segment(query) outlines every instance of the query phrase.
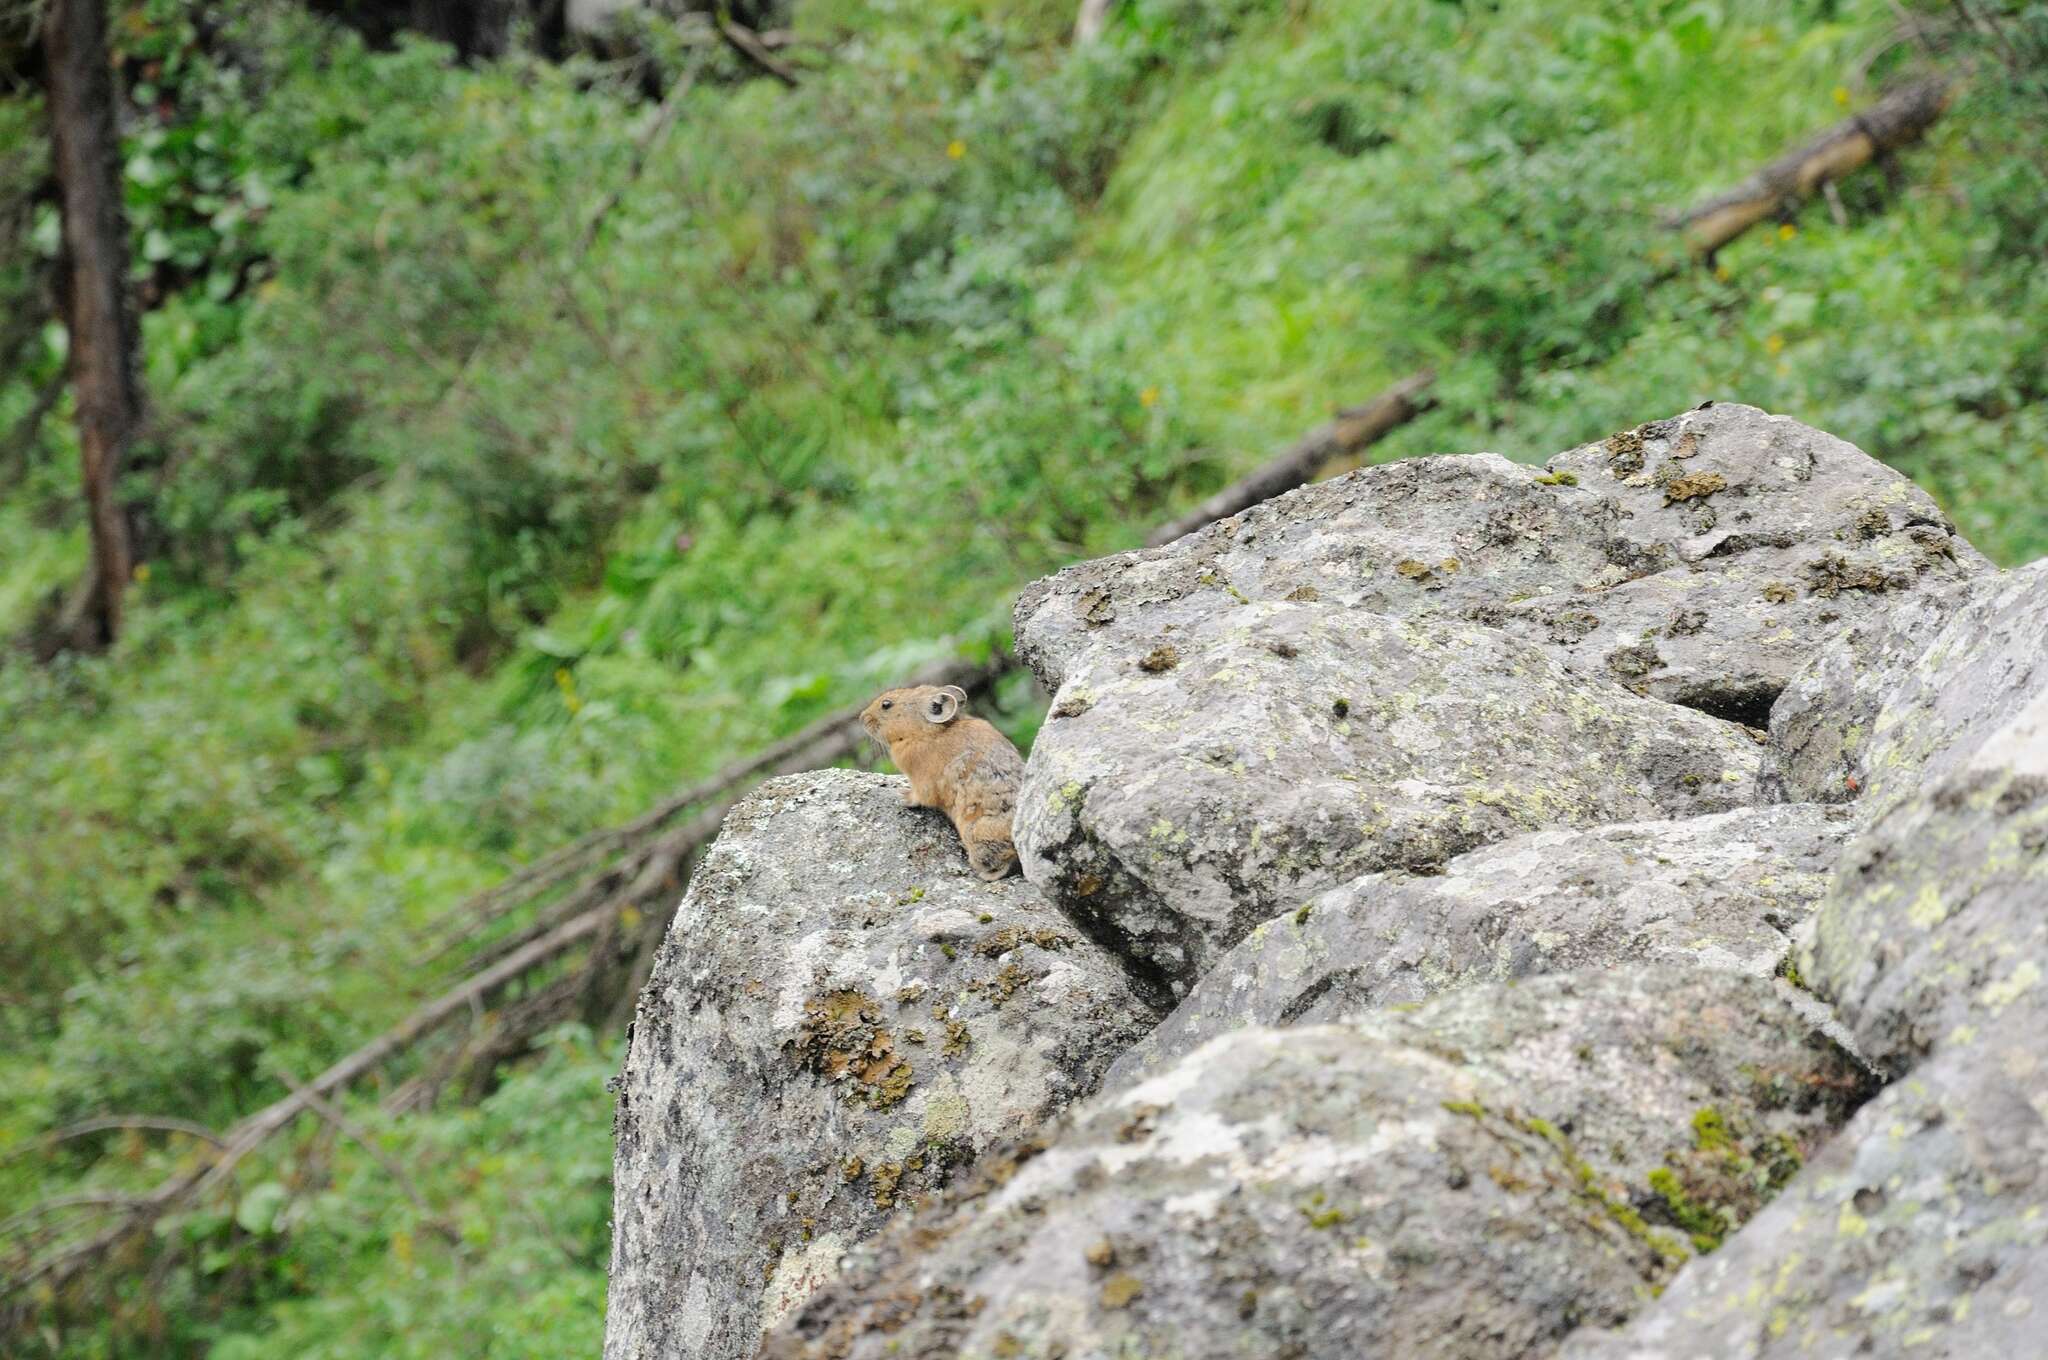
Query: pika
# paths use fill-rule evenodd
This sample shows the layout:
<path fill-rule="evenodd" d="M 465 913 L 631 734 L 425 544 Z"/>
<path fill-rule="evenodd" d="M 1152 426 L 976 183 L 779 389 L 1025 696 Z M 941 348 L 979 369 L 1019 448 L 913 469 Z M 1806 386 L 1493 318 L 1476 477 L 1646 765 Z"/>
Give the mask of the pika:
<path fill-rule="evenodd" d="M 1012 817 L 1025 765 L 1016 747 L 990 723 L 963 713 L 966 695 L 960 687 L 925 685 L 887 690 L 875 698 L 860 715 L 863 728 L 886 747 L 893 762 L 911 781 L 903 800 L 906 806 L 935 808 L 947 813 L 961 840 L 971 868 L 983 880 L 996 881 L 1015 870 L 1019 862 L 1012 836 Z"/>

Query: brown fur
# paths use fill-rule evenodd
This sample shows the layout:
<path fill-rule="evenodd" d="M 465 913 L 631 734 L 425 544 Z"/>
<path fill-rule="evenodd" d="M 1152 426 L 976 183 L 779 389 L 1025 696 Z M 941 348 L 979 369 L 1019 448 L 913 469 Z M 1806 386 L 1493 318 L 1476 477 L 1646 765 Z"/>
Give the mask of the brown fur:
<path fill-rule="evenodd" d="M 884 691 L 860 715 L 863 727 L 888 749 L 891 760 L 911 781 L 903 799 L 907 806 L 936 808 L 946 813 L 960 837 L 971 868 L 983 879 L 993 881 L 1007 876 L 1019 863 L 1012 837 L 1012 817 L 1025 763 L 1014 745 L 990 723 L 964 713 L 965 693 L 958 688 L 925 685 Z M 950 697 L 953 713 L 943 721 L 932 721 L 931 714 L 946 707 Z"/>

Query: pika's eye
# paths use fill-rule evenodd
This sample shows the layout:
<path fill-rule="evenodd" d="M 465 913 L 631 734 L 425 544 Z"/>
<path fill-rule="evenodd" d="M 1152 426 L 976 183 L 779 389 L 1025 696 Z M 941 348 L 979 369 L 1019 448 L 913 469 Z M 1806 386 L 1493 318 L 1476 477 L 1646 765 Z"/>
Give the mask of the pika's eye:
<path fill-rule="evenodd" d="M 881 705 L 881 707 L 885 712 L 893 707 L 893 701 L 885 701 Z"/>

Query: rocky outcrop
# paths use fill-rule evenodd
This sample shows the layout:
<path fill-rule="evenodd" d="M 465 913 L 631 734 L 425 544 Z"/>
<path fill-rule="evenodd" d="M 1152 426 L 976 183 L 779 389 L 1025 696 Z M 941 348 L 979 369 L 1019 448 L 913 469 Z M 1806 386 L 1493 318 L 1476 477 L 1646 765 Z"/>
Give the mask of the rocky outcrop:
<path fill-rule="evenodd" d="M 1155 1021 L 1117 966 L 1017 878 L 987 884 L 973 876 L 942 814 L 902 807 L 902 779 L 835 771 L 773 779 L 736 808 L 694 876 L 639 1008 L 618 1093 L 614 1245 L 606 1360 L 672 1360 L 751 1356 L 764 1329 L 836 1271 L 840 1254 L 1000 1139 L 1032 1126 L 1094 1088 L 1111 1060 Z"/>
<path fill-rule="evenodd" d="M 739 809 L 697 873 L 642 1005 L 622 1079 L 608 1360 L 742 1356 L 824 1357 L 1554 1357 L 1599 1360 L 2030 1355 L 2048 1309 L 2048 565 L 1991 574 L 1921 492 L 1840 440 L 1746 407 L 1714 405 L 1525 467 L 1488 455 L 1410 460 L 1309 487 L 1158 549 L 1081 565 L 1025 592 L 1018 647 L 1059 691 L 1027 764 L 1014 830 L 1029 881 L 979 882 L 940 816 L 901 808 L 895 780 L 838 772 L 773 781 Z"/>
<path fill-rule="evenodd" d="M 1688 1269 L 1639 1324 L 1619 1336 L 1586 1337 L 1568 1353 L 1580 1360 L 1737 1360 L 1818 1355 L 1986 1357 L 2037 1353 L 2048 1324 L 2048 1059 L 2040 1041 L 2048 1029 L 2048 684 L 2041 684 L 2030 704 L 1949 776 L 1896 805 L 1849 854 L 1822 911 L 1809 971 L 1818 990 L 1834 999 L 1865 1051 L 1893 1068 L 1896 1078 L 1723 1252 Z"/>
<path fill-rule="evenodd" d="M 1487 454 L 1416 459 L 1369 468 L 1295 491 L 1162 547 L 1079 564 L 1026 589 L 1015 610 L 1019 653 L 1056 688 L 1083 654 L 1098 646 L 1139 657 L 1233 604 L 1300 599 L 1416 621 L 1481 624 L 1526 638 L 1578 673 L 1612 678 L 1641 692 L 1761 726 L 1774 697 L 1810 659 L 1814 642 L 1920 592 L 1972 576 L 1985 566 L 1924 491 L 1841 439 L 1752 407 L 1720 402 L 1555 456 L 1543 470 Z"/>
<path fill-rule="evenodd" d="M 1505 981 L 1549 973 L 1650 963 L 1684 963 L 1766 977 L 1780 970 L 1791 950 L 1791 932 L 1811 918 L 1854 821 L 1848 809 L 1807 805 L 1748 809 L 1711 816 L 1529 834 L 1454 859 L 1440 876 L 1371 875 L 1334 889 L 1262 924 L 1213 966 L 1156 1030 L 1118 1060 L 1105 1085 L 1117 1088 L 1180 1058 L 1220 1034 L 1247 1027 L 1322 1023 L 1484 982 Z"/>
<path fill-rule="evenodd" d="M 1758 746 L 1734 725 L 1573 676 L 1541 650 L 1496 631 L 1465 625 L 1424 625 L 1325 605 L 1277 603 L 1240 607 L 1182 629 L 1167 658 L 1095 648 L 1072 666 L 1028 766 L 1014 828 L 1027 875 L 1084 928 L 1178 994 L 1258 923 L 1319 891 L 1377 869 L 1433 870 L 1463 851 L 1533 829 L 1720 812 L 1751 802 Z"/>
<path fill-rule="evenodd" d="M 767 1346 L 770 1357 L 930 1360 L 960 1356 L 1545 1356 L 1578 1324 L 1623 1319 L 1688 1256 L 1740 1221 L 1831 1127 L 1859 1085 L 1855 1067 L 1758 980 L 1696 970 L 1651 970 L 1547 978 L 1510 988 L 1479 988 L 1353 1024 L 1239 1032 L 1213 1042 L 1133 1089 L 1090 1102 L 1028 1159 L 1003 1157 L 970 1193 L 878 1240 L 846 1280 L 814 1297 Z"/>
<path fill-rule="evenodd" d="M 1773 709 L 1764 796 L 1794 801 L 1860 794 L 1866 816 L 1874 817 L 1966 761 L 2048 683 L 2048 560 L 1905 604 L 1872 623 L 1834 638 Z"/>
<path fill-rule="evenodd" d="M 1176 998 L 1259 922 L 1369 871 L 1433 872 L 1458 854 L 1526 831 L 1716 813 L 1751 803 L 1758 750 L 1729 716 L 1761 725 L 1772 700 L 1827 633 L 1967 578 L 1982 566 L 1922 492 L 1841 440 L 1751 408 L 1719 404 L 1559 455 L 1544 473 L 1489 455 L 1408 460 L 1305 488 L 1164 547 L 1076 566 L 1028 590 L 1017 606 L 1018 649 L 1059 689 L 1030 764 L 1015 829 L 1026 872 L 1076 922 Z"/>

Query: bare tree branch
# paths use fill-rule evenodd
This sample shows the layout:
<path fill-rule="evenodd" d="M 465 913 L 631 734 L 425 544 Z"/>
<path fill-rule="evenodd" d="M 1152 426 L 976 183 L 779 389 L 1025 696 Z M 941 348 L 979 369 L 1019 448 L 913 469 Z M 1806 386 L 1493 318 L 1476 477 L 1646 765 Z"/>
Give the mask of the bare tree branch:
<path fill-rule="evenodd" d="M 736 51 L 790 88 L 796 88 L 802 83 L 794 70 L 776 57 L 755 31 L 737 22 L 721 7 L 715 18 L 719 32 Z"/>
<path fill-rule="evenodd" d="M 1664 225 L 1682 234 L 1695 254 L 1707 259 L 1761 220 L 1821 191 L 1822 187 L 1892 150 L 1919 139 L 1948 106 L 1953 89 L 1945 79 L 1929 78 L 1901 87 L 1864 112 L 1851 117 L 1759 168 L 1740 184 L 1667 219 Z"/>

